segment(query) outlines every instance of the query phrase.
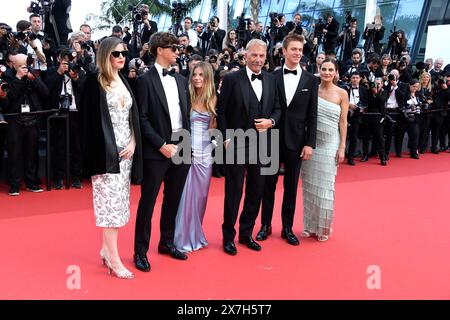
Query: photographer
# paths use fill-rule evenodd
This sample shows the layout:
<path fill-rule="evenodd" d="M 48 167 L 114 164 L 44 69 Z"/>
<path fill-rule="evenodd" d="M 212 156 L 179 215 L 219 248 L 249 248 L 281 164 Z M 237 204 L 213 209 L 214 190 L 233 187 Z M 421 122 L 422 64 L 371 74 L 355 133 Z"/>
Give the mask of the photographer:
<path fill-rule="evenodd" d="M 383 78 L 376 78 L 374 83 L 370 83 L 368 106 L 366 110 L 367 113 L 380 113 L 380 116 L 367 116 L 363 117 L 363 157 L 361 161 L 368 161 L 369 157 L 369 147 L 371 136 L 372 138 L 372 143 L 377 151 L 382 165 L 387 166 L 387 160 L 385 154 L 384 127 L 384 123 L 392 121 L 390 117 L 386 115 L 385 108 L 385 104 L 388 98 L 387 93 L 383 88 Z"/>
<path fill-rule="evenodd" d="M 6 70 L 6 66 L 0 65 L 0 176 L 3 171 L 3 161 L 5 142 L 6 127 L 7 123 L 4 116 L 3 111 L 7 108 L 9 103 L 8 96 L 8 92 L 10 88 L 9 84 L 6 81 L 3 75 Z M 1 60 L 0 63 L 4 63 Z"/>
<path fill-rule="evenodd" d="M 362 59 L 362 53 L 360 49 L 354 49 L 352 53 L 351 60 L 349 61 L 344 61 L 345 65 L 346 64 L 344 68 L 343 77 L 342 77 L 344 81 L 349 81 L 349 80 L 354 72 L 360 72 Z"/>
<path fill-rule="evenodd" d="M 206 45 L 206 52 L 207 52 L 211 49 L 216 49 L 214 50 L 222 51 L 222 47 L 223 41 L 226 35 L 226 34 L 225 30 L 220 29 L 219 26 L 219 19 L 217 16 L 213 16 L 210 20 L 208 24 L 205 32 L 201 35 L 201 39 L 203 40 Z"/>
<path fill-rule="evenodd" d="M 29 21 L 22 20 L 17 23 L 17 32 L 16 38 L 21 46 L 25 48 L 26 50 L 26 54 L 31 54 L 35 62 L 32 67 L 35 73 L 35 74 L 39 74 L 41 70 L 44 71 L 46 70 L 46 58 L 43 50 L 41 41 L 38 39 L 37 35 L 32 32 L 32 25 Z M 22 49 L 18 51 L 22 53 L 25 53 Z"/>
<path fill-rule="evenodd" d="M 193 50 L 192 46 L 189 45 L 190 39 L 189 41 L 189 36 L 187 33 L 182 33 L 179 37 L 178 36 L 180 48 L 179 53 L 179 57 L 177 58 L 177 62 L 180 66 L 182 71 L 188 69 L 188 64 L 190 56 Z"/>
<path fill-rule="evenodd" d="M 184 32 L 188 34 L 189 40 L 189 45 L 193 47 L 196 47 L 198 43 L 197 31 L 196 33 L 196 31 L 192 29 L 193 23 L 193 19 L 190 17 L 185 17 L 184 22 Z"/>
<path fill-rule="evenodd" d="M 324 40 L 324 49 L 326 53 L 327 53 L 331 51 L 335 51 L 336 47 L 337 47 L 337 43 L 339 31 L 339 25 L 338 21 L 335 20 L 332 13 L 328 13 L 326 17 L 327 23 L 324 29 L 323 28 Z"/>
<path fill-rule="evenodd" d="M 300 13 L 296 13 L 293 18 L 293 21 L 288 22 L 286 23 L 286 27 L 289 32 L 289 33 L 293 33 L 304 36 L 303 35 L 303 29 L 301 23 L 301 15 Z"/>
<path fill-rule="evenodd" d="M 420 113 L 420 107 L 422 104 L 421 96 L 417 93 L 420 87 L 419 81 L 417 79 L 413 79 L 409 84 L 409 92 L 406 94 L 403 107 L 398 109 L 400 113 L 395 140 L 395 146 L 397 155 L 401 153 L 404 135 L 407 130 L 408 134 L 408 146 L 410 150 L 410 157 L 414 159 L 419 159 L 418 145 L 419 137 L 418 116 Z"/>
<path fill-rule="evenodd" d="M 348 164 L 354 166 L 355 164 L 353 158 L 356 150 L 357 144 L 357 140 L 359 132 L 360 125 L 362 124 L 362 115 L 367 107 L 368 101 L 368 91 L 366 87 L 360 85 L 361 81 L 361 76 L 359 72 L 356 71 L 351 74 L 351 82 L 350 86 L 346 88 L 349 98 L 349 105 L 348 122 L 349 126 L 348 135 L 349 144 L 348 151 Z"/>
<path fill-rule="evenodd" d="M 380 15 L 374 17 L 374 22 L 370 24 L 367 24 L 363 34 L 363 39 L 366 40 L 364 44 L 365 59 L 368 60 L 370 56 L 374 53 L 381 55 L 381 48 L 380 41 L 383 39 L 385 31 L 385 27 L 382 25 L 383 19 Z"/>
<path fill-rule="evenodd" d="M 395 31 L 395 27 L 394 30 L 391 34 L 391 35 L 389 39 L 387 52 L 391 57 L 393 61 L 393 63 L 397 63 L 402 55 L 402 51 L 403 53 L 406 49 L 407 45 L 407 40 L 405 36 L 405 34 L 403 30 Z"/>
<path fill-rule="evenodd" d="M 394 137 L 397 130 L 399 116 L 395 113 L 397 113 L 404 109 L 406 92 L 404 90 L 404 84 L 400 83 L 398 79 L 398 70 L 392 70 L 388 77 L 388 84 L 383 88 L 386 93 L 388 98 L 386 102 L 386 113 L 393 121 L 384 121 L 385 127 L 385 134 L 386 138 L 385 143 L 385 155 L 387 160 L 389 160 L 389 153 L 390 151 L 392 138 Z M 396 144 L 395 148 L 396 156 L 401 158 L 401 144 L 399 149 Z"/>
<path fill-rule="evenodd" d="M 10 183 L 11 187 L 9 193 L 12 196 L 18 196 L 20 188 L 20 175 L 22 164 L 27 189 L 32 192 L 43 192 L 42 188 L 35 184 L 38 160 L 37 155 L 39 129 L 38 128 L 38 115 L 32 115 L 27 113 L 42 110 L 42 102 L 48 97 L 48 88 L 39 77 L 34 76 L 29 70 L 34 62 L 23 54 L 17 54 L 13 60 L 13 65 L 16 73 L 14 79 L 9 83 L 11 88 L 8 94 L 9 102 L 8 106 L 4 109 L 5 114 L 21 114 L 8 120 L 7 133 L 8 165 L 10 176 Z M 23 157 L 23 163 L 19 162 Z"/>
<path fill-rule="evenodd" d="M 67 49 L 62 49 L 58 58 L 59 67 L 48 71 L 46 82 L 48 86 L 49 92 L 48 106 L 52 109 L 59 109 L 63 112 L 70 112 L 69 116 L 70 138 L 70 170 L 72 181 L 72 187 L 79 189 L 81 186 L 81 172 L 82 162 L 79 136 L 77 107 L 80 103 L 84 83 L 86 74 L 78 64 L 77 66 L 76 54 L 73 50 Z M 60 190 L 63 188 L 63 180 L 65 169 L 65 146 L 66 142 L 65 131 L 65 123 L 61 121 L 55 121 L 51 129 L 53 184 L 55 189 Z"/>
<path fill-rule="evenodd" d="M 450 148 L 444 143 L 447 135 L 449 139 L 447 144 L 450 144 L 450 114 L 449 110 L 450 104 L 449 106 L 450 100 L 450 73 L 446 73 L 446 77 L 438 80 L 436 84 L 435 101 L 436 99 L 436 108 L 445 109 L 446 111 L 440 114 L 444 117 L 440 132 L 439 141 L 440 139 L 440 151 L 442 152 Z"/>
<path fill-rule="evenodd" d="M 439 58 L 435 60 L 433 69 L 431 69 L 429 73 L 431 74 L 432 78 L 432 82 L 435 83 L 439 80 L 438 79 L 443 77 L 443 70 L 444 60 L 441 58 Z"/>
<path fill-rule="evenodd" d="M 344 24 L 343 31 L 339 34 L 338 39 L 338 43 L 341 47 L 341 52 L 340 56 L 342 61 L 346 61 L 350 59 L 353 51 L 357 46 L 359 42 L 360 37 L 360 33 L 357 29 L 357 19 L 353 18 L 348 10 L 345 17 L 346 23 Z"/>
<path fill-rule="evenodd" d="M 431 152 L 437 155 L 438 151 L 437 145 L 439 138 L 439 134 L 446 112 L 437 112 L 429 113 L 430 110 L 442 108 L 441 107 L 440 99 L 434 103 L 433 96 L 438 96 L 439 89 L 437 85 L 433 91 L 431 76 L 428 72 L 423 72 L 419 78 L 420 88 L 418 92 L 422 98 L 423 103 L 421 107 L 423 112 L 420 117 L 419 134 L 420 132 L 419 141 L 419 153 L 424 154 L 427 149 L 430 129 L 432 130 L 432 137 Z"/>
<path fill-rule="evenodd" d="M 96 73 L 96 67 L 94 59 L 93 51 L 91 51 L 89 46 L 86 42 L 86 37 L 84 33 L 80 31 L 77 31 L 72 33 L 69 43 L 69 48 L 73 49 L 77 54 L 76 59 L 77 64 L 85 70 L 86 74 Z"/>

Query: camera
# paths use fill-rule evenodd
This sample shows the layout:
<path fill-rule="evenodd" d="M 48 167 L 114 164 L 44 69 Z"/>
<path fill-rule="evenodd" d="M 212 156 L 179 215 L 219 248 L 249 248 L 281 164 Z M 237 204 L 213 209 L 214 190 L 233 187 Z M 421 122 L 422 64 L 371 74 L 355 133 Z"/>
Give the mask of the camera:
<path fill-rule="evenodd" d="M 243 61 L 245 58 L 243 54 L 241 53 L 239 53 L 237 57 L 239 59 L 237 60 Z"/>
<path fill-rule="evenodd" d="M 67 93 L 60 95 L 60 105 L 59 109 L 63 111 L 69 111 L 72 104 L 72 102 L 73 98 L 71 94 Z"/>
<path fill-rule="evenodd" d="M 314 31 L 314 37 L 319 37 L 323 35 L 324 31 L 327 27 L 327 23 L 325 23 L 323 17 L 319 17 L 317 23 L 315 24 Z"/>
<path fill-rule="evenodd" d="M 226 53 L 223 55 L 223 59 L 225 60 L 228 60 L 230 57 L 228 53 Z"/>
<path fill-rule="evenodd" d="M 147 11 L 140 9 L 139 6 L 134 6 L 130 4 L 128 5 L 128 9 L 131 13 L 132 11 L 133 22 L 138 23 L 140 23 L 145 15 L 148 15 Z"/>
<path fill-rule="evenodd" d="M 383 118 L 381 119 L 380 123 L 386 122 L 385 123 L 392 126 L 396 124 L 397 121 L 392 118 L 389 114 L 385 114 Z"/>
<path fill-rule="evenodd" d="M 180 23 L 183 17 L 188 10 L 186 4 L 179 2 L 173 2 L 172 5 L 172 18 L 174 22 Z"/>
<path fill-rule="evenodd" d="M 7 82 L 2 79 L 0 79 L 0 91 L 2 91 L 4 93 L 8 93 L 10 90 L 10 86 Z"/>
<path fill-rule="evenodd" d="M 210 57 L 209 60 L 210 63 L 217 63 L 218 58 L 216 58 L 218 57 L 214 55 Z"/>
<path fill-rule="evenodd" d="M 352 22 L 356 20 L 356 19 L 353 18 L 352 15 L 351 11 L 345 11 L 345 22 L 343 26 L 344 29 L 350 29 L 351 25 Z"/>
<path fill-rule="evenodd" d="M 279 16 L 281 15 L 275 12 L 270 12 L 269 15 L 271 22 L 272 25 L 277 25 L 278 21 L 279 23 Z"/>

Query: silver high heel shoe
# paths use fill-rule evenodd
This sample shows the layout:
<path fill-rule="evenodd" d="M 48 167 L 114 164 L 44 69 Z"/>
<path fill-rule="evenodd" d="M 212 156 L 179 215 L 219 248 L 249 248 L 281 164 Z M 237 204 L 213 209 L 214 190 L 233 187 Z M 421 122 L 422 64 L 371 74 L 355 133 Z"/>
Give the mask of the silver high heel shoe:
<path fill-rule="evenodd" d="M 134 278 L 134 274 L 128 270 L 124 268 L 124 269 L 117 271 L 113 269 L 109 260 L 105 258 L 106 265 L 108 269 L 108 274 L 115 276 L 118 278 L 123 279 L 132 279 Z"/>
<path fill-rule="evenodd" d="M 103 266 L 107 266 L 107 259 L 105 255 L 101 250 L 100 252 L 100 256 L 102 263 Z"/>

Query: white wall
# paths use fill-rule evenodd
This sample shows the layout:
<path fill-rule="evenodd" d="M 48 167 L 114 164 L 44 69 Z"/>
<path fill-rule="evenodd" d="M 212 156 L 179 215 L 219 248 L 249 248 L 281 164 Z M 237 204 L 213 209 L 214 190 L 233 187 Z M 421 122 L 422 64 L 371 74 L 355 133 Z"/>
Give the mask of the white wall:
<path fill-rule="evenodd" d="M 450 63 L 450 41 L 448 41 L 450 33 L 450 24 L 446 25 L 430 26 L 428 28 L 428 33 L 426 45 L 425 59 L 430 58 L 434 60 L 438 58 L 444 58 L 444 66 Z"/>

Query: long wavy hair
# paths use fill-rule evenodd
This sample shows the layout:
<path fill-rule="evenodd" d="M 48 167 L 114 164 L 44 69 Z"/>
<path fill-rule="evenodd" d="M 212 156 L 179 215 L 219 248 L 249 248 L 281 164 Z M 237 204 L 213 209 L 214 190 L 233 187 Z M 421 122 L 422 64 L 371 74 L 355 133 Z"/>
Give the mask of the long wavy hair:
<path fill-rule="evenodd" d="M 110 37 L 105 39 L 101 42 L 100 46 L 97 52 L 97 62 L 96 62 L 98 70 L 98 80 L 103 89 L 106 91 L 114 79 L 113 70 L 111 62 L 111 54 L 115 49 L 118 44 L 124 44 L 122 40 L 116 37 Z"/>
<path fill-rule="evenodd" d="M 208 63 L 204 62 L 199 62 L 193 69 L 191 72 L 189 82 L 189 88 L 192 105 L 197 102 L 205 105 L 208 111 L 215 116 L 217 115 L 216 110 L 217 99 L 215 87 L 213 74 L 213 70 L 212 66 Z M 201 69 L 203 73 L 204 85 L 203 89 L 198 95 L 197 93 L 192 80 L 194 72 L 198 69 Z"/>
<path fill-rule="evenodd" d="M 431 74 L 427 72 L 423 72 L 419 77 L 419 81 L 420 83 L 421 89 L 427 89 L 430 93 L 432 90 L 432 79 Z M 428 77 L 429 79 L 429 81 L 427 85 L 425 87 L 424 84 L 424 77 Z"/>

